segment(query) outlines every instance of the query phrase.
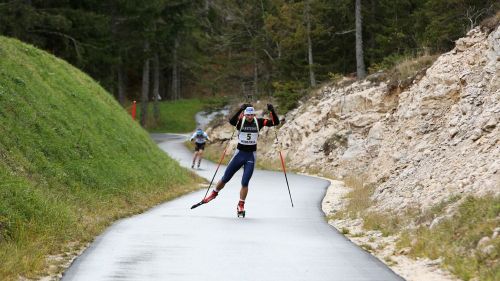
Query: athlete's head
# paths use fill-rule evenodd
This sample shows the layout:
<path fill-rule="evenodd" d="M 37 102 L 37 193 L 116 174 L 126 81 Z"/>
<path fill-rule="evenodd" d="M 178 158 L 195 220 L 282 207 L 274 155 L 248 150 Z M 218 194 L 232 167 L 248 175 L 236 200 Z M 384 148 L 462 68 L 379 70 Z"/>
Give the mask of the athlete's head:
<path fill-rule="evenodd" d="M 197 136 L 198 135 L 202 135 L 203 134 L 203 130 L 200 128 L 199 127 L 196 131 Z"/>
<path fill-rule="evenodd" d="M 244 111 L 244 115 L 247 120 L 248 121 L 252 121 L 255 116 L 255 109 L 252 107 L 246 107 L 246 109 Z"/>

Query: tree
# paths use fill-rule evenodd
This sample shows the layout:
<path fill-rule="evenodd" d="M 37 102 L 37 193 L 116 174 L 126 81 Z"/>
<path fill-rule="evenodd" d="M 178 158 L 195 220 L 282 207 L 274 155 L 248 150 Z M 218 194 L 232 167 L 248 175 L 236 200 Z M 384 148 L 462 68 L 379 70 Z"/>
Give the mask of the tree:
<path fill-rule="evenodd" d="M 362 25 L 361 0 L 354 0 L 356 1 L 355 8 L 355 19 L 356 33 L 356 53 L 357 75 L 357 79 L 364 79 L 366 76 L 363 51 L 362 29 Z"/>
<path fill-rule="evenodd" d="M 146 39 L 144 42 L 144 52 L 145 56 L 143 65 L 143 69 L 141 99 L 141 107 L 140 124 L 144 127 L 146 124 L 148 112 L 148 104 L 150 76 L 150 57 L 149 59 L 150 45 L 149 40 Z"/>
<path fill-rule="evenodd" d="M 153 99 L 154 103 L 153 106 L 153 116 L 156 124 L 157 123 L 158 123 L 160 119 L 160 115 L 159 100 L 161 100 L 160 91 L 160 62 L 158 52 L 155 52 L 153 58 Z"/>
<path fill-rule="evenodd" d="M 311 37 L 311 19 L 310 12 L 311 14 L 310 7 L 310 0 L 306 0 L 305 11 L 307 36 L 308 56 L 309 71 L 310 83 L 311 86 L 314 87 L 316 86 L 316 81 L 313 66 L 314 65 L 313 58 L 312 44 Z"/>
<path fill-rule="evenodd" d="M 171 87 L 172 85 L 171 92 L 171 98 L 174 100 L 180 99 L 180 78 L 178 57 L 179 41 L 177 37 L 176 37 L 172 52 L 172 66 Z"/>
<path fill-rule="evenodd" d="M 500 10 L 500 2 L 493 0 L 451 0 L 447 1 L 431 0 L 427 0 L 415 13 L 412 18 L 416 24 L 412 27 L 416 30 L 416 35 L 419 45 L 425 46 L 435 51 L 444 51 L 453 48 L 455 41 L 467 32 L 481 20 L 486 17 L 493 15 L 496 11 Z"/>
<path fill-rule="evenodd" d="M 154 100 L 154 116 L 158 115 L 158 95 L 175 99 L 188 96 L 191 92 L 195 95 L 240 95 L 242 87 L 252 95 L 278 93 L 281 100 L 291 99 L 287 107 L 294 105 L 308 87 L 329 79 L 331 73 L 349 74 L 356 71 L 359 80 L 365 76 L 367 67 L 387 68 L 405 56 L 418 54 L 421 49 L 437 52 L 448 50 L 454 46 L 454 42 L 482 20 L 500 9 L 500 2 L 493 0 L 362 0 L 210 0 L 198 1 L 184 0 L 48 1 L 0 0 L 0 34 L 18 38 L 47 50 L 85 71 L 116 96 L 120 103 L 125 104 L 127 99 Z M 146 41 L 149 45 L 149 51 L 144 51 Z M 154 87 L 151 95 L 149 85 Z"/>

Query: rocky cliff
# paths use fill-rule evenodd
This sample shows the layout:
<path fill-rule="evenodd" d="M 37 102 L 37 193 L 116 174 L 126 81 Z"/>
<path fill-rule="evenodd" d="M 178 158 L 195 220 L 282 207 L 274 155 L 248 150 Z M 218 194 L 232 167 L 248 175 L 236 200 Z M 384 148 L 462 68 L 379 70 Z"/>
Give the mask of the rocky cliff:
<path fill-rule="evenodd" d="M 276 159 L 276 149 L 282 150 L 287 156 L 289 167 L 305 171 L 318 171 L 339 179 L 354 175 L 366 178 L 366 184 L 374 187 L 375 208 L 379 210 L 400 210 L 410 206 L 425 209 L 455 194 L 471 194 L 500 193 L 500 78 L 500 30 L 497 26 L 491 33 L 478 28 L 474 29 L 457 42 L 453 50 L 440 56 L 429 68 L 417 75 L 404 87 L 388 82 L 373 82 L 369 79 L 359 82 L 345 80 L 322 87 L 296 109 L 288 113 L 278 133 L 280 143 L 273 142 L 274 133 L 264 128 L 258 156 L 265 159 Z M 232 129 L 228 125 L 209 130 L 214 138 L 223 141 L 230 137 Z"/>

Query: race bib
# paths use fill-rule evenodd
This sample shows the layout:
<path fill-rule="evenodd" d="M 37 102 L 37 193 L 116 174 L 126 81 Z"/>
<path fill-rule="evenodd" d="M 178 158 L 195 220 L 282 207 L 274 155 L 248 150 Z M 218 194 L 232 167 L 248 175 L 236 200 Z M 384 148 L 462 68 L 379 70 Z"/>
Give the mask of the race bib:
<path fill-rule="evenodd" d="M 240 132 L 239 137 L 239 143 L 245 145 L 255 145 L 257 144 L 258 134 L 257 132 Z"/>

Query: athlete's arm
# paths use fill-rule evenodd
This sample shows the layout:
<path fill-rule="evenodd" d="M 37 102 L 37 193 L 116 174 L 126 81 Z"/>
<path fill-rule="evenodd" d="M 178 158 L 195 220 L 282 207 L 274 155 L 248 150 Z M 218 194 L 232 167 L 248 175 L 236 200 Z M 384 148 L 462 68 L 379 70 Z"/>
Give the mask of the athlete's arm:
<path fill-rule="evenodd" d="M 275 111 L 273 106 L 270 104 L 268 104 L 268 109 L 272 114 L 272 119 L 268 119 L 260 118 L 258 120 L 259 124 L 259 128 L 261 128 L 265 126 L 270 127 L 279 125 L 280 123 L 279 119 Z"/>
<path fill-rule="evenodd" d="M 240 118 L 239 118 L 241 113 L 246 109 L 244 108 L 251 106 L 247 104 L 243 104 L 240 108 L 235 114 L 234 116 L 230 118 L 229 123 L 234 126 L 237 126 L 238 122 Z"/>
<path fill-rule="evenodd" d="M 274 126 L 276 126 L 280 124 L 280 122 L 278 116 L 275 111 L 274 106 L 272 104 L 268 104 L 267 106 L 268 110 L 272 113 L 272 122 L 270 122 L 274 124 Z"/>

